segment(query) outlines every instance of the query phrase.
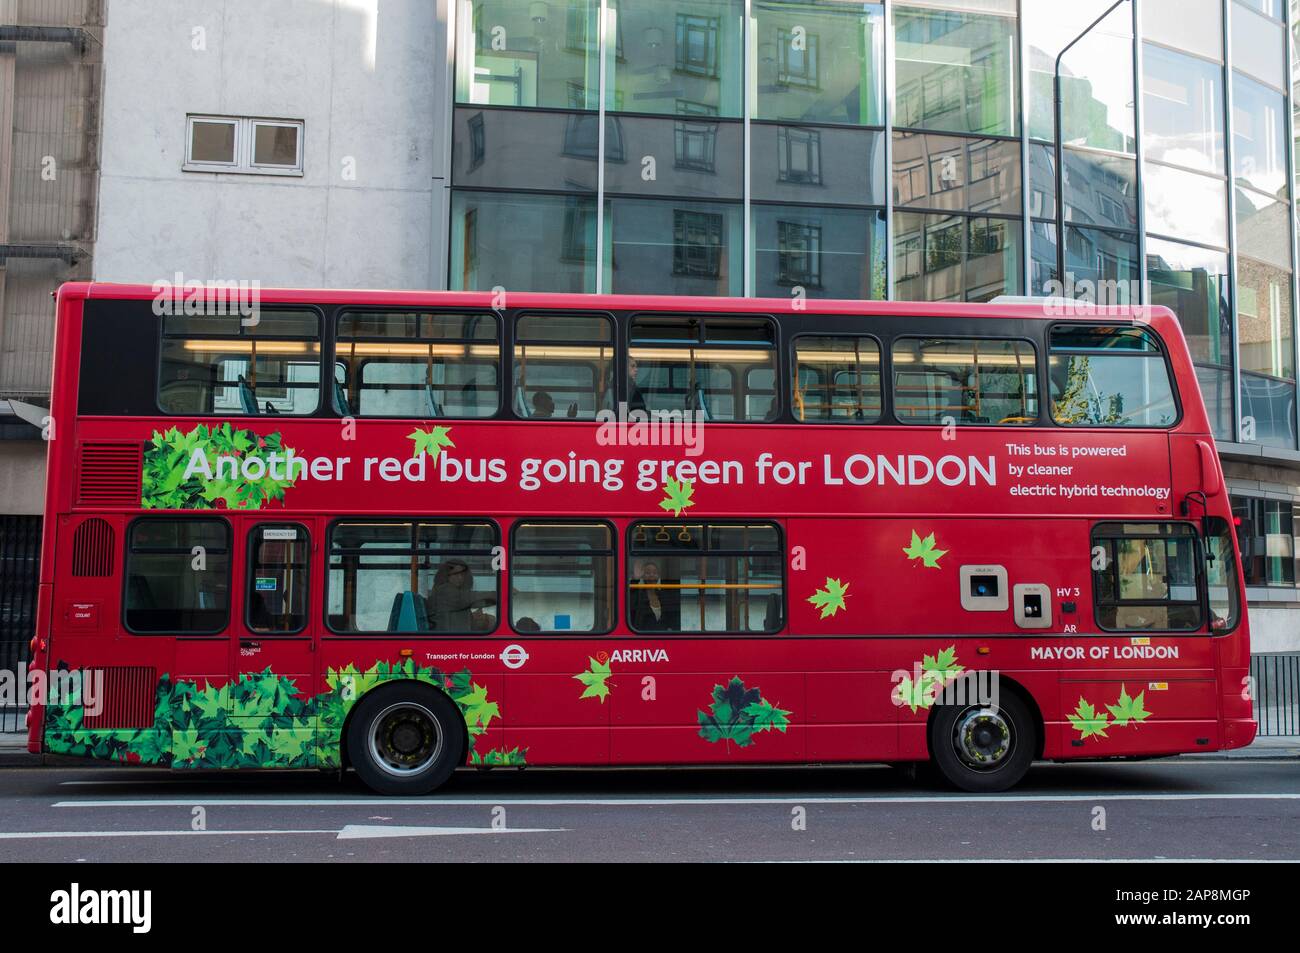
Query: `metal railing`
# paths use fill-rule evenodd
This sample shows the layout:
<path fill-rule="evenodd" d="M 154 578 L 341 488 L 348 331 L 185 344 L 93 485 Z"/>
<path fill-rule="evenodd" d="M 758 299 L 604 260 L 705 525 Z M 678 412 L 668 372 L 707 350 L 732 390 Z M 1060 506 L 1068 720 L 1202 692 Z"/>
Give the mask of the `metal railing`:
<path fill-rule="evenodd" d="M 1300 736 L 1300 653 L 1288 654 L 1267 654 L 1253 655 L 1251 661 L 1252 693 L 1259 736 Z"/>
<path fill-rule="evenodd" d="M 21 732 L 26 730 L 25 720 L 26 710 L 26 685 L 18 684 L 19 667 L 29 659 L 29 640 L 0 640 L 0 672 L 12 673 L 14 680 L 0 687 L 0 733 Z"/>

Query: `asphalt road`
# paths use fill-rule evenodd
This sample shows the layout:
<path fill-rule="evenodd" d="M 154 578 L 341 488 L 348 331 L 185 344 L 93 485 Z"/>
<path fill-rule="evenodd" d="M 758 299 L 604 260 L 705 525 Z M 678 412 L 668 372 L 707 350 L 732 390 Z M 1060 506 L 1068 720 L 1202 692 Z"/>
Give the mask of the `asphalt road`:
<path fill-rule="evenodd" d="M 957 794 L 890 768 L 698 770 L 520 771 L 460 772 L 439 794 L 423 799 L 387 799 L 370 795 L 356 780 L 304 773 L 170 774 L 153 770 L 86 768 L 0 769 L 0 862 L 199 861 L 582 861 L 1159 860 L 1300 860 L 1300 760 L 1171 759 L 1163 761 L 1036 766 L 1023 784 L 1005 795 Z"/>

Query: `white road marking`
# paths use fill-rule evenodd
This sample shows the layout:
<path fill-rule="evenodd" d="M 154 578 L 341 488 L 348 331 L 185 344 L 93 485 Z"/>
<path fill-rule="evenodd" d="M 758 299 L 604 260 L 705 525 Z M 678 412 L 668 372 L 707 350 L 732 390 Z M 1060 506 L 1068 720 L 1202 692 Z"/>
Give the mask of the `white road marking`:
<path fill-rule="evenodd" d="M 1187 864 L 1195 863 L 1234 864 L 1294 864 L 1295 860 L 1242 858 L 1159 857 L 1155 858 L 997 858 L 981 859 L 977 858 L 941 859 L 874 859 L 781 860 L 759 861 L 763 863 L 792 864 L 810 863 L 815 864 L 973 864 Z"/>
<path fill-rule="evenodd" d="M 336 829 L 286 830 L 263 829 L 259 830 L 192 830 L 76 831 L 12 832 L 0 832 L 0 840 L 65 839 L 139 837 L 202 836 L 219 836 L 315 834 L 325 834 L 336 835 L 340 832 Z"/>
<path fill-rule="evenodd" d="M 489 828 L 346 825 L 340 829 L 309 829 L 175 830 L 0 832 L 0 840 L 76 839 L 193 836 L 264 836 L 287 835 L 333 835 L 339 840 L 483 834 L 534 833 L 567 832 L 568 829 Z"/>
<path fill-rule="evenodd" d="M 756 797 L 574 798 L 514 797 L 378 798 L 239 798 L 195 796 L 188 798 L 85 800 L 57 801 L 52 807 L 71 808 L 187 807 L 197 806 L 287 807 L 424 806 L 486 806 L 500 805 L 558 807 L 740 806 L 803 804 L 1007 804 L 1118 801 L 1300 801 L 1300 793 L 1099 794 L 1092 795 L 946 795 L 924 796 L 812 796 L 789 795 Z"/>
<path fill-rule="evenodd" d="M 338 839 L 358 839 L 483 834 L 568 832 L 568 829 L 486 828 L 356 825 L 346 825 L 338 834 Z"/>

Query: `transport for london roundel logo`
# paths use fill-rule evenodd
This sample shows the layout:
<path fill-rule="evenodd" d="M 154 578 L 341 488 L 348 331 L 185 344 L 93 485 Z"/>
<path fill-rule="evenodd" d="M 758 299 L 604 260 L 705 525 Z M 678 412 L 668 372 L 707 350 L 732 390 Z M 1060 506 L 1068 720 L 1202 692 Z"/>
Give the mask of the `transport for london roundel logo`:
<path fill-rule="evenodd" d="M 501 662 L 511 669 L 519 669 L 526 663 L 529 657 L 527 652 L 523 646 L 513 643 L 503 648 L 499 656 Z"/>

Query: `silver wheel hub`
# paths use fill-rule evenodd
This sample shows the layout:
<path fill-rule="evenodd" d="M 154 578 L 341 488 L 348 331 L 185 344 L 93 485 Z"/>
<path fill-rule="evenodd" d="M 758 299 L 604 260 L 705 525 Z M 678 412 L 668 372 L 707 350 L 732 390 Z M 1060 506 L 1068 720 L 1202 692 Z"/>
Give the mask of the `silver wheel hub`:
<path fill-rule="evenodd" d="M 997 767 L 1005 760 L 1011 749 L 1013 738 L 1011 726 L 1001 712 L 986 708 L 972 708 L 963 713 L 957 720 L 954 731 L 954 747 L 961 760 L 969 766 L 978 770 L 987 770 Z"/>
<path fill-rule="evenodd" d="M 368 737 L 369 752 L 375 765 L 392 776 L 405 778 L 422 772 L 438 760 L 443 748 L 443 735 L 437 719 L 425 706 L 412 702 L 401 702 L 387 707 L 372 720 Z"/>

